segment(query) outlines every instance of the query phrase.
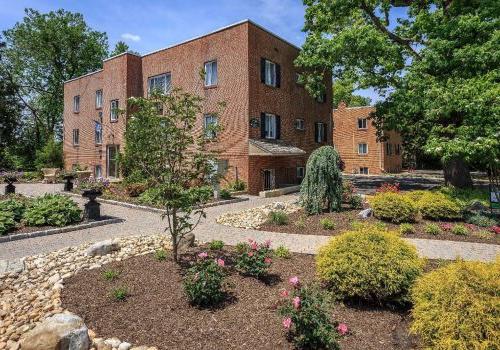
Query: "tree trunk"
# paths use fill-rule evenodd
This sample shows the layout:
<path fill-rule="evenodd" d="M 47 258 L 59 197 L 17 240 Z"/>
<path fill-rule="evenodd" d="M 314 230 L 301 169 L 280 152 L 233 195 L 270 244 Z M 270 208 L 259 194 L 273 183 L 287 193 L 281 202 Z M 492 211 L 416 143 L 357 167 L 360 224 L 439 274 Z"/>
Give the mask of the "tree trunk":
<path fill-rule="evenodd" d="M 179 240 L 177 236 L 177 220 L 176 211 L 174 208 L 172 215 L 172 226 L 171 230 L 172 230 L 171 234 L 172 242 L 172 251 L 174 260 L 177 264 L 178 260 L 178 250 Z"/>
<path fill-rule="evenodd" d="M 444 175 L 445 185 L 451 185 L 458 188 L 472 188 L 473 184 L 469 169 L 464 161 L 460 158 L 453 158 L 443 164 Z"/>

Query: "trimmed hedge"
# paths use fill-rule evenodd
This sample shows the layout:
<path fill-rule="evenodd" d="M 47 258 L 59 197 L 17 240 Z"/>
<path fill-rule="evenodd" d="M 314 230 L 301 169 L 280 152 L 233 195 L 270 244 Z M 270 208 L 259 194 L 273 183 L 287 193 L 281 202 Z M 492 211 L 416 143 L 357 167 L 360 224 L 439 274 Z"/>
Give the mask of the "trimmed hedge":
<path fill-rule="evenodd" d="M 81 221 L 81 210 L 75 202 L 67 196 L 56 194 L 45 194 L 44 196 L 38 197 L 30 203 L 24 214 L 24 220 L 26 225 L 31 226 L 42 226 L 46 225 L 51 226 L 64 226 Z"/>
<path fill-rule="evenodd" d="M 370 200 L 370 204 L 373 210 L 373 213 L 375 217 L 395 223 L 408 222 L 414 222 L 418 214 L 418 209 L 412 200 L 401 194 L 392 192 L 386 192 L 377 194 Z"/>

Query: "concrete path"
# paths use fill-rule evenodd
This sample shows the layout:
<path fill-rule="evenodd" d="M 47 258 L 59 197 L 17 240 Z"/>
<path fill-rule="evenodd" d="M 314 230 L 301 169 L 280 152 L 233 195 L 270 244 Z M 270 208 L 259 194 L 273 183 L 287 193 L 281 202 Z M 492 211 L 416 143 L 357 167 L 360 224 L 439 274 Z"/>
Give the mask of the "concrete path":
<path fill-rule="evenodd" d="M 49 252 L 66 247 L 118 237 L 145 234 L 154 234 L 164 232 L 165 226 L 161 219 L 159 214 L 108 204 L 101 204 L 102 214 L 123 218 L 125 222 L 49 236 L 33 238 L 10 242 L 0 243 L 0 260 L 9 260 L 31 255 Z M 251 238 L 260 241 L 271 239 L 275 247 L 282 244 L 295 252 L 313 253 L 330 238 L 326 236 L 305 235 L 289 234 L 237 228 L 216 224 L 215 219 L 223 213 L 230 211 L 237 211 L 262 205 L 276 201 L 285 201 L 294 199 L 297 195 L 288 195 L 277 198 L 264 198 L 249 196 L 249 201 L 214 207 L 206 209 L 207 217 L 196 229 L 194 233 L 200 241 L 210 241 L 214 239 L 220 239 L 229 244 L 234 244 Z M 493 260 L 500 252 L 500 246 L 491 244 L 446 241 L 440 240 L 414 239 L 406 239 L 415 245 L 422 256 L 433 258 L 452 259 L 459 257 L 468 260 Z M 18 192 L 31 195 L 37 195 L 47 192 L 57 192 L 62 190 L 62 185 L 17 184 Z M 76 198 L 82 205 L 83 200 Z"/>

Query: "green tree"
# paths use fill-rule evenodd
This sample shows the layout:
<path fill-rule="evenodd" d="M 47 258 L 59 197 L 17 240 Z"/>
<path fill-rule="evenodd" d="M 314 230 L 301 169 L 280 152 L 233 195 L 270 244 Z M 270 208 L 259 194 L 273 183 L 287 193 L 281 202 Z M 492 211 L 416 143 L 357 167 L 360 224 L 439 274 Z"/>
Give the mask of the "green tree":
<path fill-rule="evenodd" d="M 63 92 L 63 85 L 65 81 L 98 69 L 102 66 L 102 60 L 107 57 L 108 47 L 106 33 L 95 31 L 88 27 L 81 14 L 60 10 L 54 11 L 44 14 L 32 9 L 26 9 L 24 18 L 12 28 L 3 32 L 4 37 L 7 45 L 4 54 L 4 58 L 8 74 L 6 78 L 18 87 L 17 97 L 25 112 L 25 118 L 22 127 L 33 128 L 33 135 L 36 149 L 40 149 L 54 134 L 59 140 L 62 136 Z"/>
<path fill-rule="evenodd" d="M 36 155 L 35 164 L 38 171 L 42 168 L 63 168 L 63 155 L 62 142 L 56 142 L 52 136 L 47 142 L 42 149 L 36 151 Z"/>
<path fill-rule="evenodd" d="M 306 0 L 305 31 L 309 34 L 297 62 L 306 72 L 305 80 L 308 90 L 319 91 L 326 66 L 332 69 L 334 78 L 354 82 L 358 88 L 374 88 L 387 98 L 376 104 L 377 110 L 374 119 L 381 133 L 382 127 L 401 131 L 407 147 L 413 146 L 413 152 L 423 151 L 441 158 L 445 172 L 445 180 L 455 186 L 466 187 L 472 184 L 468 166 L 479 166 L 483 168 L 499 168 L 500 112 L 499 25 L 500 3 L 494 0 L 399 1 L 383 0 Z M 407 14 L 398 17 L 398 12 Z"/>
<path fill-rule="evenodd" d="M 129 51 L 129 46 L 123 41 L 118 41 L 115 46 L 114 50 L 109 54 L 110 57 L 118 55 Z"/>
<path fill-rule="evenodd" d="M 312 152 L 307 162 L 306 169 L 306 173 L 301 185 L 300 196 L 301 204 L 308 214 L 321 214 L 325 208 L 329 211 L 340 211 L 342 202 L 342 176 L 339 166 L 340 162 L 340 158 L 335 149 L 331 146 L 323 146 Z"/>
<path fill-rule="evenodd" d="M 336 108 L 342 101 L 346 103 L 349 107 L 363 106 L 367 106 L 371 104 L 371 99 L 369 98 L 354 94 L 354 86 L 352 83 L 340 80 L 338 80 L 333 83 L 333 107 Z"/>
<path fill-rule="evenodd" d="M 181 239 L 193 230 L 205 214 L 204 210 L 199 206 L 210 198 L 212 190 L 210 186 L 216 151 L 209 143 L 215 142 L 216 138 L 199 137 L 195 132 L 196 120 L 202 111 L 202 98 L 185 92 L 179 89 L 173 89 L 168 95 L 157 95 L 147 98 L 129 98 L 129 105 L 133 112 L 128 122 L 125 134 L 126 148 L 122 159 L 122 163 L 126 173 L 133 174 L 139 172 L 144 175 L 152 186 L 158 188 L 159 197 L 157 202 L 161 202 L 166 212 L 162 217 L 167 219 L 167 228 L 171 236 L 174 261 L 178 261 L 178 246 Z"/>

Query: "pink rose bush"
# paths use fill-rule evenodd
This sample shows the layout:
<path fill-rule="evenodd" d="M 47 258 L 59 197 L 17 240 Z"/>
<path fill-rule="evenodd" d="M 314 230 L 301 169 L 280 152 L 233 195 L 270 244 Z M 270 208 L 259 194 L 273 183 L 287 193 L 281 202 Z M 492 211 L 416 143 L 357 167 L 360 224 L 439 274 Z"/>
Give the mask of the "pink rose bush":
<path fill-rule="evenodd" d="M 330 312 L 332 304 L 332 300 L 330 294 L 324 291 L 317 285 L 306 285 L 302 286 L 298 277 L 294 276 L 289 279 L 289 283 L 292 288 L 290 292 L 283 290 L 279 293 L 281 298 L 279 312 L 283 316 L 282 323 L 285 330 L 293 341 L 297 348 L 326 349 L 339 349 L 339 345 L 337 340 L 338 336 L 347 334 L 347 327 L 342 334 L 339 327 L 335 328 L 332 322 Z M 344 331 L 345 324 L 341 324 Z"/>
<path fill-rule="evenodd" d="M 270 249 L 271 241 L 267 241 L 261 244 L 251 239 L 249 239 L 248 243 L 238 243 L 238 252 L 236 258 L 236 267 L 240 273 L 259 278 L 265 275 L 272 263 L 272 250 Z"/>

